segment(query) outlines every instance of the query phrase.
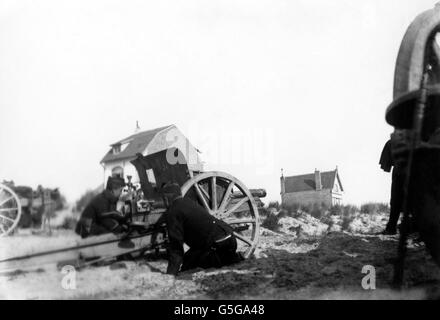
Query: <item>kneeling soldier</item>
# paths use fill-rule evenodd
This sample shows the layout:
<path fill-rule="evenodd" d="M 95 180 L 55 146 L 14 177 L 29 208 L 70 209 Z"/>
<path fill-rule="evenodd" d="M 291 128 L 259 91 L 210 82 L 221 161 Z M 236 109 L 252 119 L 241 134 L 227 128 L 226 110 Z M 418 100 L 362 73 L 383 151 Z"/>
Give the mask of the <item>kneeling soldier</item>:
<path fill-rule="evenodd" d="M 184 271 L 199 267 L 203 268 L 220 267 L 244 260 L 241 254 L 237 253 L 237 241 L 233 234 L 233 229 L 226 223 L 210 215 L 208 211 L 191 200 L 182 197 L 180 186 L 176 183 L 167 183 L 162 187 L 162 191 L 165 203 L 168 209 L 165 215 L 169 240 L 169 260 L 167 270 L 167 274 L 177 275 L 179 271 Z M 191 248 L 184 254 L 184 243 Z"/>
<path fill-rule="evenodd" d="M 125 225 L 126 219 L 119 211 L 116 211 L 116 206 L 119 198 L 125 185 L 125 181 L 121 178 L 117 177 L 109 177 L 107 182 L 106 189 L 101 193 L 94 197 L 84 210 L 81 215 L 76 227 L 75 232 L 83 238 L 94 235 L 99 235 L 107 233 L 120 233 L 127 230 L 127 226 Z"/>

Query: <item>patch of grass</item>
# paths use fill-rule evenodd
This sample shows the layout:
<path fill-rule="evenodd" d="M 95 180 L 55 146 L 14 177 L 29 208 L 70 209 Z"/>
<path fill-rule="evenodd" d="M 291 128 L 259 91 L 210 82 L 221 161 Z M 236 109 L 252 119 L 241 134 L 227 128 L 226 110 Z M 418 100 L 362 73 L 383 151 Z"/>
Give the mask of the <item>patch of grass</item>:
<path fill-rule="evenodd" d="M 382 212 L 383 213 L 388 213 L 389 211 L 389 205 L 385 203 L 376 203 L 372 202 L 370 203 L 366 203 L 361 206 L 360 211 L 361 213 L 368 214 L 374 214 Z"/>
<path fill-rule="evenodd" d="M 361 204 L 360 212 L 366 214 L 370 214 L 376 212 L 377 212 L 377 204 L 375 203 L 367 203 L 362 205 Z"/>
<path fill-rule="evenodd" d="M 332 218 L 334 216 L 338 216 L 342 218 L 341 223 L 341 230 L 348 230 L 350 223 L 355 219 L 356 215 L 359 211 L 359 207 L 352 205 L 335 205 L 328 210 L 321 218 L 320 221 L 328 225 L 330 229 L 333 226 L 335 222 Z"/>

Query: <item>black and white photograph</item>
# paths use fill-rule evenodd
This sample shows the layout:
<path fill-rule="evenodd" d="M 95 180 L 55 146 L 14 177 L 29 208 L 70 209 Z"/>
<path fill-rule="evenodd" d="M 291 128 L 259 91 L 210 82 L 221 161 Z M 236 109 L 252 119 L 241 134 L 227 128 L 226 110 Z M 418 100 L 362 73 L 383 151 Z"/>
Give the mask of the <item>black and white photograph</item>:
<path fill-rule="evenodd" d="M 239 315 L 268 316 L 269 308 L 263 301 L 324 300 L 440 300 L 440 2 L 433 0 L 332 0 L 168 0 L 154 1 L 126 0 L 0 0 L 0 300 L 167 300 L 173 303 L 168 315 L 202 317 Z M 217 303 L 215 307 L 204 306 L 203 301 Z"/>

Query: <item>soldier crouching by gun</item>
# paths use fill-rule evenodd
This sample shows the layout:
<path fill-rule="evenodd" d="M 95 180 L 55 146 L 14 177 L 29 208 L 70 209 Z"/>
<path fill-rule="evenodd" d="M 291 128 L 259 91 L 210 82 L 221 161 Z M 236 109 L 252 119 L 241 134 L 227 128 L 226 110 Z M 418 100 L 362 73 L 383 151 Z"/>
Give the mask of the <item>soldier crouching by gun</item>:
<path fill-rule="evenodd" d="M 167 183 L 162 188 L 162 192 L 165 204 L 168 209 L 165 215 L 165 219 L 167 227 L 169 240 L 169 246 L 168 250 L 169 260 L 166 274 L 177 275 L 179 271 L 184 271 L 200 267 L 205 268 L 220 267 L 244 260 L 237 251 L 237 241 L 233 234 L 233 229 L 226 223 L 212 216 L 205 209 L 189 199 L 182 197 L 180 186 L 176 183 Z M 191 249 L 184 253 L 184 243 L 188 245 Z"/>
<path fill-rule="evenodd" d="M 83 238 L 95 235 L 99 235 L 107 233 L 122 233 L 128 231 L 128 227 L 126 224 L 128 217 L 125 216 L 120 212 L 115 209 L 119 198 L 125 185 L 124 179 L 117 177 L 109 177 L 107 182 L 106 189 L 102 192 L 94 197 L 86 207 L 82 213 L 76 227 L 75 232 Z"/>

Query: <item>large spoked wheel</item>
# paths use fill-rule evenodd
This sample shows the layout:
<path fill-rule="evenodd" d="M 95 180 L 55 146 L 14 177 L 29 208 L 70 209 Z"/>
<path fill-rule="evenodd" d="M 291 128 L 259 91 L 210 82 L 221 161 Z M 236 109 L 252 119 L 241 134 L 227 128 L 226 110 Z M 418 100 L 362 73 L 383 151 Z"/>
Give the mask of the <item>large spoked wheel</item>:
<path fill-rule="evenodd" d="M 233 227 L 235 231 L 234 234 L 238 240 L 238 249 L 246 258 L 250 257 L 256 248 L 259 238 L 259 216 L 256 203 L 251 193 L 242 182 L 227 173 L 219 172 L 206 172 L 197 175 L 185 183 L 182 187 L 182 193 L 184 197 L 189 197 L 194 200 L 196 199 L 198 203 L 208 210 L 210 214 L 224 221 Z"/>
<path fill-rule="evenodd" d="M 18 197 L 13 190 L 6 186 L 0 183 L 0 237 L 4 237 L 12 232 L 18 224 L 21 216 L 21 208 L 20 201 Z"/>

